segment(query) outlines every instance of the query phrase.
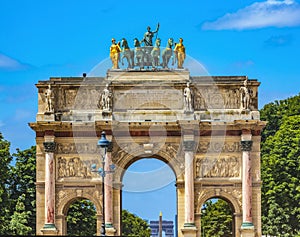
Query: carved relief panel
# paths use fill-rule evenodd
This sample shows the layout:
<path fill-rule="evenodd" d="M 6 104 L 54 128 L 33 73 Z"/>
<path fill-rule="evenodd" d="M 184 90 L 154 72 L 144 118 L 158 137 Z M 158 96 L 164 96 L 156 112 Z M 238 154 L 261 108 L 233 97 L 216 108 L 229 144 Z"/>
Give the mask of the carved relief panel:
<path fill-rule="evenodd" d="M 225 87 L 223 88 L 214 86 L 208 87 L 203 87 L 205 88 L 195 86 L 194 91 L 194 109 L 200 111 L 198 110 L 217 109 L 241 109 L 241 92 L 239 86 L 233 87 Z M 251 110 L 255 110 L 258 108 L 257 101 L 257 88 L 251 87 L 249 86 L 250 103 L 249 107 Z"/>
<path fill-rule="evenodd" d="M 195 174 L 197 179 L 202 178 L 241 178 L 241 149 L 239 141 L 207 141 L 203 140 L 205 141 L 200 141 L 198 146 L 197 151 L 195 162 Z"/>
<path fill-rule="evenodd" d="M 197 158 L 195 163 L 196 165 L 196 178 L 239 178 L 241 173 L 241 158 L 237 156 L 231 156 L 227 157 L 223 156 L 218 158 L 212 157 L 203 157 Z"/>
<path fill-rule="evenodd" d="M 68 157 L 58 156 L 56 159 L 56 165 L 57 169 L 56 172 L 56 176 L 57 180 L 66 179 L 79 179 L 77 178 L 89 179 L 94 177 L 98 177 L 97 174 L 91 172 L 91 165 L 93 164 L 97 164 L 100 160 L 95 158 L 90 159 L 82 160 L 82 158 L 76 156 L 74 157 Z"/>
<path fill-rule="evenodd" d="M 39 98 L 40 96 L 39 105 L 39 112 L 50 112 L 55 113 L 55 121 L 68 121 L 72 120 L 72 110 L 86 110 L 84 111 L 101 109 L 101 97 L 104 86 L 84 86 L 72 87 L 66 86 L 61 85 L 51 84 L 51 86 L 39 88 Z"/>

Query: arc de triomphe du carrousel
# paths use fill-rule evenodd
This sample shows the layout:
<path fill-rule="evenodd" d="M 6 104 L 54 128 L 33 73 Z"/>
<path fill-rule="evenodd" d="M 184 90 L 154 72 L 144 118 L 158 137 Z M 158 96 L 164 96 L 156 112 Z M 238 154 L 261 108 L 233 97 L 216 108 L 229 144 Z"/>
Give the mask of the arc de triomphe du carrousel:
<path fill-rule="evenodd" d="M 226 200 L 231 206 L 233 218 L 233 236 L 261 236 L 260 134 L 265 124 L 260 118 L 258 107 L 258 88 L 260 84 L 256 79 L 250 79 L 246 76 L 210 76 L 199 62 L 186 55 L 183 39 L 176 41 L 170 37 L 166 43 L 157 37 L 152 44 L 156 31 L 148 30 L 141 41 L 134 39 L 134 47 L 130 48 L 125 38 L 118 44 L 113 38 L 110 50 L 110 62 L 98 66 L 107 72 L 105 76 L 96 75 L 97 70 L 81 77 L 54 77 L 36 84 L 38 91 L 38 110 L 35 121 L 29 124 L 36 133 L 37 154 L 36 159 L 36 195 L 37 235 L 67 235 L 66 217 L 69 207 L 75 200 L 88 199 L 95 205 L 97 214 L 97 235 L 100 234 L 101 225 L 105 223 L 105 232 L 107 236 L 121 236 L 122 181 L 124 173 L 133 162 L 146 157 L 156 158 L 166 163 L 173 171 L 176 178 L 177 212 L 178 237 L 201 236 L 201 206 L 210 198 L 220 198 Z M 115 165 L 114 172 L 106 172 L 104 186 L 101 175 L 91 169 L 92 163 L 101 166 L 103 157 L 105 161 L 104 171 Z M 103 131 L 110 142 L 104 151 L 96 145 Z"/>

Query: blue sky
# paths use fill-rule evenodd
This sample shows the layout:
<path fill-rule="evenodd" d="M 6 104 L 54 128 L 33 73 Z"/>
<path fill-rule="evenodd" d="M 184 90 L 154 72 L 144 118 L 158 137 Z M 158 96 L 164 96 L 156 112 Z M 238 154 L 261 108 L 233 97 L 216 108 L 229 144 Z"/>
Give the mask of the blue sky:
<path fill-rule="evenodd" d="M 53 76 L 80 76 L 84 72 L 89 72 L 100 62 L 107 59 L 112 36 L 118 40 L 124 37 L 130 42 L 135 37 L 142 38 L 147 26 L 154 30 L 158 21 L 160 25 L 159 35 L 163 47 L 170 36 L 176 40 L 180 37 L 184 38 L 187 54 L 203 64 L 210 75 L 246 75 L 252 79 L 257 79 L 262 83 L 259 90 L 259 107 L 276 99 L 282 99 L 300 93 L 300 67 L 299 63 L 300 47 L 300 2 L 292 0 L 274 0 L 264 1 L 234 0 L 226 1 L 222 0 L 207 1 L 192 0 L 183 1 L 117 1 L 87 0 L 83 1 L 59 0 L 44 1 L 34 0 L 1 0 L 0 5 L 0 117 L 0 130 L 12 144 L 12 152 L 17 148 L 25 149 L 35 144 L 34 135 L 26 123 L 34 121 L 37 110 L 37 91 L 34 85 L 39 80 L 46 80 Z M 147 219 L 155 218 L 166 203 L 162 201 L 154 201 L 162 204 L 162 207 L 148 208 L 153 211 L 141 210 L 142 203 L 128 197 L 128 207 L 140 208 L 137 213 Z M 148 204 L 153 196 L 146 200 L 146 195 L 139 194 L 138 200 L 143 199 Z M 135 170 L 146 165 L 141 162 L 135 164 Z M 160 165 L 154 162 L 152 167 L 156 168 Z"/>

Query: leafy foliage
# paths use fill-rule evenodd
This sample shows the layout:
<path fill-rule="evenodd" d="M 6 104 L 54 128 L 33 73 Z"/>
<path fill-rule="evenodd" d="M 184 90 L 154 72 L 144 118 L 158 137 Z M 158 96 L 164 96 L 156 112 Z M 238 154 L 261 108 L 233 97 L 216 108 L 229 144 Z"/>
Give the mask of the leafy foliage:
<path fill-rule="evenodd" d="M 67 225 L 68 235 L 75 236 L 91 236 L 95 235 L 97 231 L 96 228 L 96 209 L 94 205 L 91 201 L 85 199 L 83 200 L 78 200 L 71 204 L 68 211 L 67 220 Z"/>
<path fill-rule="evenodd" d="M 16 206 L 16 209 L 13 215 L 12 216 L 9 227 L 9 231 L 11 235 L 27 235 L 32 234 L 32 229 L 29 224 L 28 221 L 30 218 L 28 218 L 32 215 L 31 211 L 26 211 L 24 201 L 25 203 L 25 194 L 22 194 L 18 199 Z"/>
<path fill-rule="evenodd" d="M 126 210 L 122 210 L 122 235 L 127 236 L 137 236 L 150 237 L 151 231 L 149 226 L 147 222 L 134 214 L 133 214 Z"/>
<path fill-rule="evenodd" d="M 262 158 L 262 164 L 263 168 L 262 173 L 262 177 L 264 182 L 262 192 L 263 219 L 263 228 L 265 233 L 276 236 L 294 236 L 300 232 L 300 228 L 299 224 L 300 218 L 300 137 L 300 115 L 286 117 L 275 135 L 267 138 L 264 144 Z"/>
<path fill-rule="evenodd" d="M 299 225 L 300 221 L 300 160 L 300 95 L 265 105 L 261 112 L 261 119 L 269 122 L 262 133 L 262 146 L 261 150 L 262 164 L 262 178 L 263 182 L 262 191 L 262 211 L 263 233 L 275 236 L 295 236 L 300 235 L 300 229 Z"/>
<path fill-rule="evenodd" d="M 13 155 L 16 161 L 15 166 L 11 167 L 10 176 L 10 185 L 9 185 L 11 205 L 17 210 L 18 204 L 17 199 L 19 203 L 21 201 L 24 206 L 24 213 L 27 213 L 26 218 L 27 218 L 26 222 L 32 231 L 31 233 L 34 234 L 36 229 L 36 211 L 35 207 L 36 197 L 35 187 L 36 173 L 36 149 L 34 145 L 30 148 L 23 151 L 17 149 L 17 153 Z M 18 199 L 23 196 L 22 200 Z"/>
<path fill-rule="evenodd" d="M 221 199 L 219 199 L 215 202 L 214 202 L 210 199 L 204 203 L 201 215 L 201 226 L 202 236 L 226 237 L 231 237 L 232 235 L 232 217 L 233 213 L 231 208 L 229 204 L 225 201 Z"/>
<path fill-rule="evenodd" d="M 275 134 L 279 129 L 285 118 L 295 115 L 300 115 L 300 93 L 299 95 L 283 100 L 273 102 L 266 105 L 260 110 L 260 114 L 261 120 L 265 121 L 269 121 L 262 133 L 262 143 L 264 143 L 267 137 L 274 136 Z"/>
<path fill-rule="evenodd" d="M 4 235 L 4 234 L 8 233 L 9 220 L 10 216 L 9 212 L 9 203 L 8 186 L 10 174 L 10 163 L 12 160 L 12 158 L 9 151 L 10 147 L 10 143 L 4 139 L 1 133 L 0 134 L 0 169 L 1 173 L 0 178 L 0 235 Z"/>

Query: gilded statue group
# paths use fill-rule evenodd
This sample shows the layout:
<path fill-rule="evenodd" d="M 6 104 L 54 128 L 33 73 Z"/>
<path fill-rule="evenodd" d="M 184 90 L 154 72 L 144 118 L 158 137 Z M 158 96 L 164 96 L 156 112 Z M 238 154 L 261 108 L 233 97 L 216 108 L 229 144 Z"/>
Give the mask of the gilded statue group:
<path fill-rule="evenodd" d="M 112 69 L 119 69 L 119 65 L 120 61 L 124 66 L 124 59 L 127 59 L 128 68 L 132 69 L 136 67 L 140 69 L 147 67 L 155 69 L 159 67 L 165 68 L 169 68 L 169 63 L 172 58 L 172 65 L 177 64 L 177 69 L 183 69 L 183 64 L 186 57 L 185 48 L 182 37 L 179 39 L 179 43 L 174 43 L 173 38 L 169 38 L 167 44 L 166 48 L 161 53 L 160 49 L 161 43 L 161 39 L 157 37 L 159 29 L 159 22 L 155 31 L 151 31 L 151 29 L 148 25 L 147 30 L 143 38 L 140 42 L 136 37 L 134 40 L 134 49 L 131 49 L 126 39 L 124 37 L 118 44 L 114 38 L 112 40 L 112 44 L 110 48 L 110 58 L 112 62 Z M 153 38 L 156 33 L 155 45 L 153 47 Z M 173 50 L 174 44 L 175 46 Z"/>

